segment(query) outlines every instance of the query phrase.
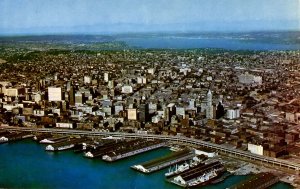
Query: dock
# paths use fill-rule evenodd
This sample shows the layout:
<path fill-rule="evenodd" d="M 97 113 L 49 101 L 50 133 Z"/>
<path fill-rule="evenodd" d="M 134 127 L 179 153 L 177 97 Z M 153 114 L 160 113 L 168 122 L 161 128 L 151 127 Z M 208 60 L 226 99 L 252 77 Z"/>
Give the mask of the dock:
<path fill-rule="evenodd" d="M 94 149 L 97 144 L 96 141 L 87 138 L 87 140 L 81 143 L 77 143 L 74 145 L 73 152 L 76 153 L 86 152 L 92 149 Z"/>
<path fill-rule="evenodd" d="M 83 155 L 86 157 L 90 158 L 94 158 L 101 157 L 101 159 L 103 155 L 117 148 L 122 145 L 122 142 L 113 140 L 102 140 L 98 146 L 94 149 L 92 149 L 88 151 Z"/>
<path fill-rule="evenodd" d="M 261 189 L 265 189 L 275 184 L 279 181 L 279 178 L 271 173 L 267 172 L 263 172 L 255 175 L 246 180 L 239 183 L 230 187 L 230 189 L 254 189 L 252 188 Z"/>
<path fill-rule="evenodd" d="M 33 137 L 33 140 L 38 141 L 44 140 L 44 139 L 53 137 L 51 133 L 40 133 L 42 134 L 38 134 Z"/>
<path fill-rule="evenodd" d="M 141 164 L 132 166 L 131 168 L 144 173 L 149 173 L 160 170 L 167 167 L 183 161 L 188 160 L 194 157 L 195 156 L 194 152 L 191 151 L 187 149 L 185 149 L 180 151 L 172 153 L 166 156 L 149 161 Z"/>
<path fill-rule="evenodd" d="M 32 138 L 34 136 L 32 135 L 27 133 L 11 132 L 5 132 L 6 133 L 2 133 L 0 136 L 0 143 L 5 143 L 9 142 L 16 141 L 28 138 Z"/>
<path fill-rule="evenodd" d="M 99 157 L 99 158 L 103 159 L 103 156 L 108 157 L 108 160 L 106 161 L 110 161 L 109 158 L 110 156 L 112 157 L 113 157 L 117 154 L 114 152 L 121 152 L 131 147 L 132 146 L 136 146 L 133 144 L 140 142 L 138 141 L 142 141 L 142 139 L 126 140 L 120 141 L 109 139 L 106 139 L 102 140 L 102 145 L 99 145 L 97 148 L 90 151 L 86 153 L 85 154 L 86 157 L 95 158 Z M 110 160 L 113 161 L 113 159 Z M 108 154 L 110 155 L 109 157 Z"/>
<path fill-rule="evenodd" d="M 44 144 L 53 144 L 69 140 L 69 137 L 67 136 L 62 136 L 60 137 L 46 138 L 40 141 L 39 143 Z"/>
<path fill-rule="evenodd" d="M 75 139 L 71 139 L 67 141 L 57 142 L 59 143 L 51 144 L 47 145 L 45 149 L 47 151 L 60 151 L 70 149 L 74 147 L 76 145 L 74 144 L 82 143 L 88 140 L 85 138 L 77 138 Z"/>
<path fill-rule="evenodd" d="M 102 159 L 105 161 L 109 161 L 110 162 L 122 159 L 128 157 L 136 155 L 142 153 L 152 150 L 160 148 L 165 146 L 166 143 L 161 141 L 162 140 L 154 140 L 150 141 L 144 140 L 137 140 L 132 143 L 128 144 L 125 144 L 124 147 L 117 150 L 112 151 L 104 155 L 103 155 Z"/>

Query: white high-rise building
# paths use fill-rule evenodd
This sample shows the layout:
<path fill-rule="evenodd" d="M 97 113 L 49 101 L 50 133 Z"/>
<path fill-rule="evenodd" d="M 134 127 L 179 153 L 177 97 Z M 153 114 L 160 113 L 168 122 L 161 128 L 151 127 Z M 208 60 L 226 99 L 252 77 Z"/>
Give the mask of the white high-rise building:
<path fill-rule="evenodd" d="M 109 73 L 105 72 L 107 73 L 104 73 L 104 81 L 107 82 L 109 81 Z"/>
<path fill-rule="evenodd" d="M 62 101 L 62 89 L 59 87 L 48 87 L 48 100 L 51 101 Z"/>
<path fill-rule="evenodd" d="M 126 85 L 122 87 L 122 93 L 129 94 L 129 93 L 133 93 L 133 87 L 128 85 Z"/>
<path fill-rule="evenodd" d="M 229 109 L 228 108 L 226 117 L 229 119 L 235 119 L 240 117 L 240 110 L 238 109 Z"/>
<path fill-rule="evenodd" d="M 127 118 L 130 120 L 137 120 L 137 109 L 129 108 L 131 109 L 127 109 Z"/>
<path fill-rule="evenodd" d="M 242 74 L 238 76 L 239 82 L 243 84 L 258 84 L 258 85 L 262 84 L 262 78 L 261 76 L 257 76 L 250 74 L 247 72 L 244 74 Z"/>
<path fill-rule="evenodd" d="M 213 119 L 213 113 L 212 98 L 212 93 L 210 89 L 207 94 L 207 102 L 206 113 L 206 117 L 209 119 Z"/>
<path fill-rule="evenodd" d="M 91 82 L 91 77 L 89 76 L 84 76 L 84 83 L 90 84 Z"/>

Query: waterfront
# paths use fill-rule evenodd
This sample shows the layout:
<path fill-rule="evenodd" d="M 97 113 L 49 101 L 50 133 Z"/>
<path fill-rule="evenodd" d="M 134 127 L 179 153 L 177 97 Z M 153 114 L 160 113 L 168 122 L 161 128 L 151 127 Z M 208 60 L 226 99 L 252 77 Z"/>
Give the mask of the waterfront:
<path fill-rule="evenodd" d="M 44 151 L 45 146 L 34 142 L 30 140 L 24 140 L 24 141 L 5 144 L 0 145 L 0 187 L 3 188 L 109 188 L 113 189 L 120 188 L 140 188 L 145 189 L 150 188 L 163 188 L 172 189 L 179 188 L 172 184 L 165 182 L 164 177 L 164 173 L 168 170 L 166 169 L 147 175 L 134 171 L 128 167 L 170 153 L 169 149 L 159 149 L 122 160 L 112 163 L 107 163 L 100 160 L 83 158 L 82 154 L 76 154 L 71 151 L 59 152 L 54 153 Z M 221 183 L 204 187 L 208 189 L 226 188 L 248 177 L 249 176 L 231 176 Z M 273 189 L 290 188 L 290 186 L 282 183 L 279 183 L 272 187 Z"/>

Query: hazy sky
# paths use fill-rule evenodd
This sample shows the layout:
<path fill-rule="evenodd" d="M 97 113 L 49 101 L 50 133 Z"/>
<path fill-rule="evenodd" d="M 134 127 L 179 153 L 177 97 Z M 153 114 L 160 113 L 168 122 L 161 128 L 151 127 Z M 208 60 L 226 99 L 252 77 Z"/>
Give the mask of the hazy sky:
<path fill-rule="evenodd" d="M 0 0 L 0 34 L 21 33 L 89 33 L 128 32 L 167 31 L 231 31 L 276 30 L 300 30 L 300 0 Z"/>

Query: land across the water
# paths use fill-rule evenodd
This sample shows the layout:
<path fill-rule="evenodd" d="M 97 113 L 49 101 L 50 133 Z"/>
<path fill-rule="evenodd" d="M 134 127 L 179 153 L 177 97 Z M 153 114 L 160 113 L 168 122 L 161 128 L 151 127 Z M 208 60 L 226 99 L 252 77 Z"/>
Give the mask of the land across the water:
<path fill-rule="evenodd" d="M 192 49 L 211 48 L 231 50 L 252 50 L 256 51 L 293 50 L 299 50 L 300 48 L 299 31 L 267 31 L 265 32 L 257 32 L 217 33 L 196 32 L 192 33 L 129 33 L 105 35 L 93 34 L 83 35 L 79 34 L 73 35 L 50 35 L 28 36 L 0 36 L 0 42 L 3 47 L 9 47 L 34 50 L 64 49 L 67 50 L 113 50 L 140 49 Z"/>

